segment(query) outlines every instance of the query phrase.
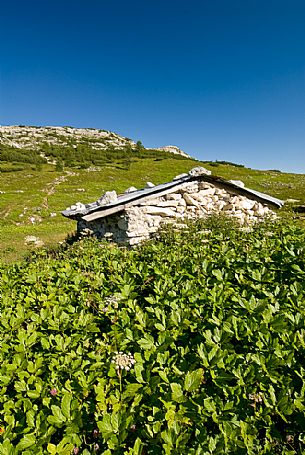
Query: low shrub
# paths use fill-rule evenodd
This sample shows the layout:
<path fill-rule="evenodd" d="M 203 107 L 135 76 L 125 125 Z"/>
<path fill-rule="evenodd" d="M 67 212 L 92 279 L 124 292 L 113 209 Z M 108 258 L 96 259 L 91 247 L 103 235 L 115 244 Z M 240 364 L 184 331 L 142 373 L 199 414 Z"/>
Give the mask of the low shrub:
<path fill-rule="evenodd" d="M 239 229 L 230 223 L 210 220 L 209 224 L 199 222 L 182 231 L 169 230 L 137 249 L 129 250 L 87 238 L 56 252 L 39 251 L 22 263 L 1 267 L 0 370 L 0 454 L 6 454 L 160 454 L 293 454 L 305 451 L 305 369 L 305 298 L 304 230 L 292 223 L 280 222 L 260 224 L 250 229 Z"/>

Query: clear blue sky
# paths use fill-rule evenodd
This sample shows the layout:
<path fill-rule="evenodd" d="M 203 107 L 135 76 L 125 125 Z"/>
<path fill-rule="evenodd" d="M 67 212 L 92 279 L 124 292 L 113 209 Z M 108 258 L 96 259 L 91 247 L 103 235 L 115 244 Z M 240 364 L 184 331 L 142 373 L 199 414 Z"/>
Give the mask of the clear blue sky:
<path fill-rule="evenodd" d="M 205 160 L 226 160 L 241 163 L 253 168 L 268 169 L 274 168 L 305 173 L 305 0 L 299 0 L 45 0 L 12 0 L 1 2 L 0 27 L 1 48 L 0 73 L 0 124 L 53 125 L 71 125 L 77 127 L 93 127 L 111 130 L 141 142 L 148 147 L 175 144 L 197 158 Z"/>

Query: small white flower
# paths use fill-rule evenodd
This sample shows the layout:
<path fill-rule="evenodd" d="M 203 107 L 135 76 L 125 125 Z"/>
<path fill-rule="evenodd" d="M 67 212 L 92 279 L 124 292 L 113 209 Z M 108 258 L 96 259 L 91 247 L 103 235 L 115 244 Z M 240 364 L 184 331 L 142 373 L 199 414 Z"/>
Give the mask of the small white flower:
<path fill-rule="evenodd" d="M 120 352 L 116 352 L 114 357 L 112 360 L 112 364 L 113 362 L 116 366 L 115 365 L 116 370 L 124 370 L 129 371 L 136 362 L 133 356 L 130 352 L 128 354 L 124 354 L 121 350 Z"/>
<path fill-rule="evenodd" d="M 263 398 L 264 396 L 262 392 L 257 392 L 259 393 L 253 393 L 248 395 L 248 399 L 252 401 L 252 402 L 251 406 L 255 406 L 257 402 L 258 403 L 262 403 L 263 402 Z"/>
<path fill-rule="evenodd" d="M 118 308 L 118 304 L 121 299 L 121 297 L 113 295 L 114 296 L 106 297 L 104 300 L 104 305 L 105 305 L 103 309 L 101 310 L 104 312 L 106 312 L 109 306 L 113 306 L 113 308 Z"/>

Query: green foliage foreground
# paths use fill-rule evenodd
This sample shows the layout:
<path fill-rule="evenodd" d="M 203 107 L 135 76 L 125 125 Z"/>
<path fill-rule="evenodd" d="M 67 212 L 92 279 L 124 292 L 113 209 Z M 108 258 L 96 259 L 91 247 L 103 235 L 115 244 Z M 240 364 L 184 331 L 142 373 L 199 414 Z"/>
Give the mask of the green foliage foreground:
<path fill-rule="evenodd" d="M 305 289 L 304 230 L 290 223 L 260 224 L 251 233 L 215 219 L 192 226 L 184 232 L 167 231 L 157 240 L 133 250 L 85 239 L 56 253 L 39 252 L 24 263 L 2 267 L 0 335 L 1 344 L 0 409 L 0 453 L 5 455 L 24 454 L 198 454 L 286 454 L 305 453 L 305 339 Z"/>

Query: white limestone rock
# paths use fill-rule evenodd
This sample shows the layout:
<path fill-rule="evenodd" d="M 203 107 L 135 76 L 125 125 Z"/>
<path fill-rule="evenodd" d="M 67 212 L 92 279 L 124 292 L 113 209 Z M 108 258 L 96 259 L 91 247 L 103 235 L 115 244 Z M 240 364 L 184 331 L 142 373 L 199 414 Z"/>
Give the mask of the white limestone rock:
<path fill-rule="evenodd" d="M 132 186 L 128 188 L 124 191 L 124 194 L 126 194 L 138 191 L 136 187 Z"/>
<path fill-rule="evenodd" d="M 246 199 L 242 200 L 237 204 L 238 206 L 239 207 L 244 210 L 252 210 L 255 204 L 255 201 L 249 199 Z"/>
<path fill-rule="evenodd" d="M 190 194 L 186 193 L 184 193 L 183 197 L 186 202 L 187 205 L 190 206 L 197 206 L 198 208 L 199 204 L 198 201 L 195 200 Z"/>
<path fill-rule="evenodd" d="M 217 209 L 220 211 L 226 206 L 226 202 L 222 200 L 218 201 L 217 205 Z"/>
<path fill-rule="evenodd" d="M 197 177 L 203 175 L 211 175 L 211 171 L 208 170 L 203 167 L 199 166 L 190 170 L 188 174 L 193 177 Z"/>
<path fill-rule="evenodd" d="M 160 201 L 158 204 L 159 207 L 177 207 L 180 203 L 180 201 L 178 200 L 169 200 L 165 201 Z"/>
<path fill-rule="evenodd" d="M 199 189 L 200 190 L 202 190 L 211 188 L 215 188 L 213 184 L 208 182 L 201 181 L 198 183 Z"/>
<path fill-rule="evenodd" d="M 144 211 L 145 211 L 146 214 L 149 214 L 158 215 L 162 217 L 167 217 L 167 216 L 171 217 L 175 217 L 176 216 L 176 212 L 171 208 L 155 206 L 147 206 Z"/>
<path fill-rule="evenodd" d="M 79 212 L 77 211 L 81 212 L 86 210 L 86 208 L 85 204 L 84 204 L 80 202 L 75 203 L 77 204 L 72 205 L 65 210 L 70 211 L 72 211 Z"/>
<path fill-rule="evenodd" d="M 169 146 L 164 146 L 156 149 L 158 150 L 173 153 L 173 154 L 177 154 L 185 157 L 190 158 L 190 155 L 183 151 L 178 147 L 173 145 L 167 145 Z"/>
<path fill-rule="evenodd" d="M 239 187 L 244 188 L 245 186 L 244 182 L 243 182 L 239 180 L 229 180 L 229 182 Z"/>
<path fill-rule="evenodd" d="M 224 195 L 229 194 L 223 189 L 219 188 L 215 188 L 215 194 L 223 196 Z"/>
<path fill-rule="evenodd" d="M 184 192 L 191 193 L 196 193 L 199 191 L 199 187 L 198 182 L 186 182 L 182 184 L 181 185 L 179 191 L 182 193 L 186 193 Z"/>
<path fill-rule="evenodd" d="M 181 206 L 178 206 L 176 210 L 177 210 L 177 213 L 181 214 L 185 213 L 185 207 Z"/>
<path fill-rule="evenodd" d="M 112 190 L 114 191 L 108 191 L 102 196 L 97 201 L 99 205 L 104 206 L 102 205 L 107 205 L 111 203 L 116 201 L 117 199 L 117 195 L 116 191 Z"/>
<path fill-rule="evenodd" d="M 154 205 L 152 206 L 159 205 L 161 201 L 161 199 L 159 198 L 153 198 L 151 199 L 150 199 L 145 202 L 140 203 L 139 205 L 142 206 L 147 206 Z"/>
<path fill-rule="evenodd" d="M 170 193 L 172 194 L 168 194 L 165 196 L 166 200 L 180 200 L 182 199 L 182 195 L 178 193 Z"/>
<path fill-rule="evenodd" d="M 173 181 L 178 180 L 184 177 L 188 177 L 188 174 L 187 173 L 184 173 L 180 174 L 174 177 L 173 180 Z"/>
<path fill-rule="evenodd" d="M 201 190 L 197 193 L 199 198 L 203 198 L 209 196 L 213 196 L 215 193 L 215 188 L 208 188 L 210 189 Z"/>

